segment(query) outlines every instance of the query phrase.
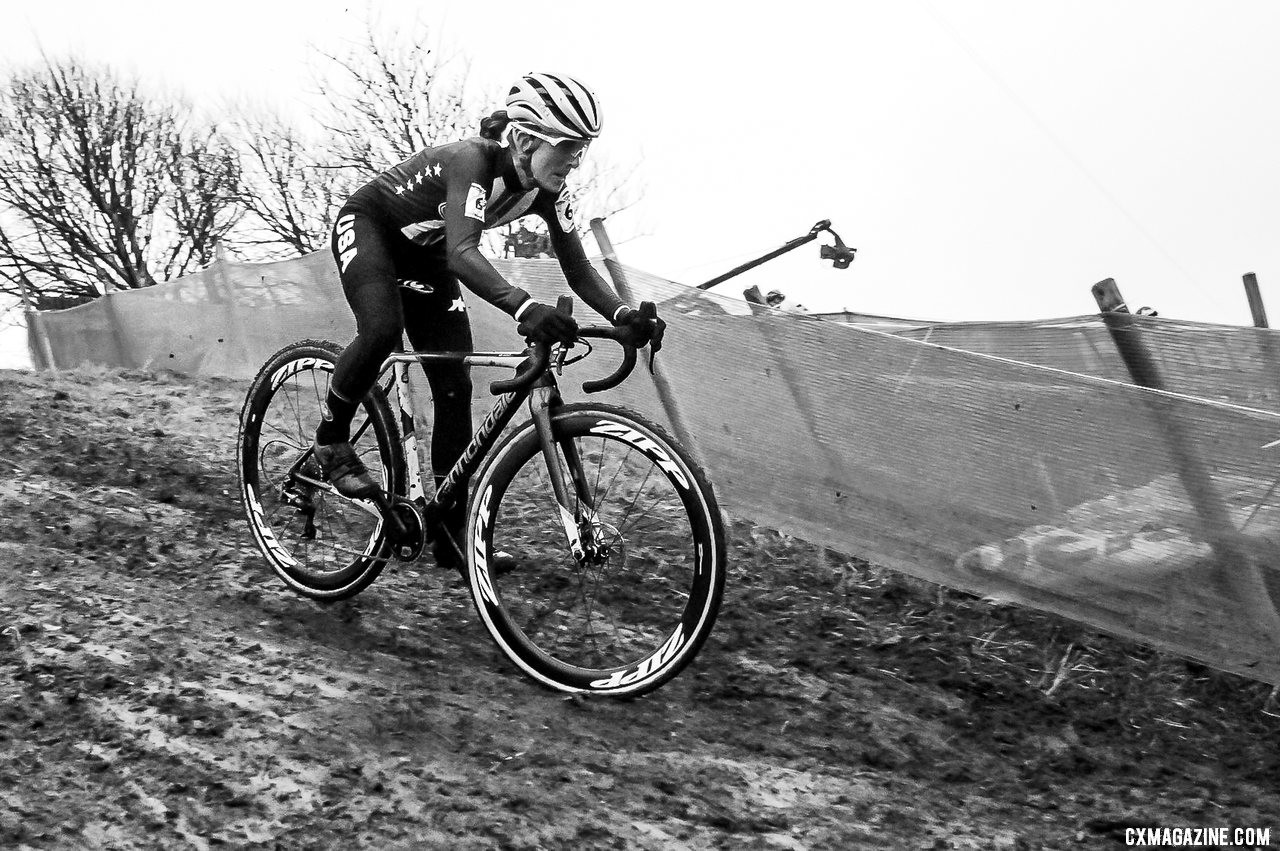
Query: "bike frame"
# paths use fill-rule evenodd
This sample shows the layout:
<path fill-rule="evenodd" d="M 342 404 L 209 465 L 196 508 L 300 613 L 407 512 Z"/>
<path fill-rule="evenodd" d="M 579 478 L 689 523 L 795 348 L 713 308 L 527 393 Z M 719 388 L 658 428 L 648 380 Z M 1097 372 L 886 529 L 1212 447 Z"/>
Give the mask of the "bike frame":
<path fill-rule="evenodd" d="M 407 498 L 427 508 L 428 512 L 448 507 L 456 501 L 463 483 L 470 479 L 526 399 L 539 438 L 571 551 L 580 559 L 584 552 L 562 469 L 555 456 L 555 445 L 551 423 L 553 410 L 563 403 L 553 371 L 547 368 L 529 387 L 500 395 L 458 459 L 430 499 L 426 495 L 416 433 L 417 415 L 409 385 L 409 365 L 434 360 L 459 361 L 468 366 L 518 367 L 526 358 L 524 353 L 496 352 L 409 352 L 391 354 L 384 362 L 379 373 L 380 379 L 390 368 L 392 376 L 382 389 L 388 393 L 394 387 L 402 434 L 401 438 L 408 476 Z M 564 448 L 579 502 L 590 516 L 594 515 L 575 447 L 569 446 Z"/>

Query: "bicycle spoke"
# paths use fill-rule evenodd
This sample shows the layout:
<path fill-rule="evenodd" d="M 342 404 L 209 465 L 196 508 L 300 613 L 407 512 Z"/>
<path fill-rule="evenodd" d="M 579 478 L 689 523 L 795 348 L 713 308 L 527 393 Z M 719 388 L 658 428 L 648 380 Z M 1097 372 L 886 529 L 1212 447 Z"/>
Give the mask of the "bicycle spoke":
<path fill-rule="evenodd" d="M 389 544 L 383 534 L 381 518 L 319 484 L 319 469 L 311 462 L 303 463 L 314 441 L 314 429 L 321 422 L 333 368 L 340 350 L 331 344 L 306 342 L 281 350 L 259 373 L 250 392 L 241 426 L 241 473 L 247 499 L 248 516 L 263 554 L 279 575 L 294 588 L 319 599 L 336 599 L 356 593 L 374 579 L 385 562 Z M 394 459 L 395 444 L 387 437 L 395 423 L 382 396 L 371 394 L 357 409 L 364 413 L 353 441 L 354 448 L 375 478 L 391 490 L 393 477 L 386 459 Z"/>
<path fill-rule="evenodd" d="M 621 473 L 634 450 L 632 447 L 628 446 L 628 453 L 623 458 L 621 462 L 616 465 L 611 479 L 602 492 L 598 487 L 599 475 L 597 478 L 597 489 L 593 494 L 593 498 L 598 501 L 601 497 L 602 493 L 606 494 L 612 490 L 614 484 Z M 606 439 L 602 438 L 602 445 L 599 463 L 602 469 L 604 462 L 606 453 L 603 445 Z"/>
<path fill-rule="evenodd" d="M 663 507 L 680 502 L 667 477 L 652 460 L 626 442 L 590 434 L 591 441 L 576 439 L 577 456 L 582 462 L 579 479 L 585 479 L 595 515 L 584 515 L 586 507 L 576 492 L 573 505 L 579 520 L 593 516 L 597 531 L 583 542 L 610 556 L 580 564 L 566 556 L 559 510 L 551 495 L 550 479 L 540 455 L 528 462 L 507 490 L 524 495 L 524 504 L 511 501 L 512 510 L 500 516 L 493 534 L 536 550 L 522 555 L 520 568 L 511 575 L 494 580 L 495 589 L 518 611 L 520 628 L 547 653 L 590 668 L 609 669 L 634 660 L 655 649 L 671 632 L 670 612 L 687 604 L 689 583 L 694 572 L 693 548 L 671 549 L 665 540 L 691 536 L 687 521 Z M 567 463 L 574 450 L 567 444 L 557 456 L 567 479 L 572 477 Z M 678 519 L 683 525 L 671 531 Z"/>
<path fill-rule="evenodd" d="M 650 467 L 646 472 L 646 478 L 636 490 L 636 492 L 627 508 L 623 513 L 623 519 L 622 526 L 626 526 L 626 520 L 631 514 L 636 502 L 639 498 L 640 493 L 643 492 L 644 485 L 647 484 L 649 478 L 654 472 L 656 468 Z"/>
<path fill-rule="evenodd" d="M 263 426 L 272 430 L 291 442 L 294 442 L 296 438 L 295 435 L 288 432 L 273 423 L 263 421 Z M 304 447 L 295 443 L 296 448 L 301 449 Z"/>

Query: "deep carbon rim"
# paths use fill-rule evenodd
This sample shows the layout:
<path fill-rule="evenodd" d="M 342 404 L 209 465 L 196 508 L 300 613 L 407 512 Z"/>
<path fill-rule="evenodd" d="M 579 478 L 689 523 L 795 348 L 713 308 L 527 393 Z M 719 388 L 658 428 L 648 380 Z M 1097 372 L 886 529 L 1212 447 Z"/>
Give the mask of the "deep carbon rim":
<path fill-rule="evenodd" d="M 569 409 L 556 417 L 557 435 L 580 447 L 590 490 L 601 500 L 599 523 L 614 546 L 604 563 L 581 565 L 569 556 L 535 433 L 528 427 L 500 447 L 479 480 L 469 533 L 473 595 L 484 623 L 501 648 L 526 674 L 555 689 L 616 695 L 642 694 L 664 684 L 692 659 L 712 629 L 724 583 L 724 539 L 718 508 L 707 484 L 690 460 L 657 428 L 610 408 Z"/>
<path fill-rule="evenodd" d="M 242 414 L 239 464 L 241 475 L 241 497 L 256 544 L 277 574 L 293 589 L 317 599 L 337 599 L 355 593 L 377 577 L 390 548 L 382 533 L 382 522 L 353 504 L 289 474 L 295 470 L 312 479 L 321 479 L 317 465 L 306 459 L 336 359 L 336 352 L 320 346 L 300 346 L 285 350 L 272 359 L 256 379 Z M 386 426 L 375 421 L 355 446 L 365 462 L 386 487 L 390 484 L 390 472 L 382 460 L 387 451 L 379 446 Z"/>

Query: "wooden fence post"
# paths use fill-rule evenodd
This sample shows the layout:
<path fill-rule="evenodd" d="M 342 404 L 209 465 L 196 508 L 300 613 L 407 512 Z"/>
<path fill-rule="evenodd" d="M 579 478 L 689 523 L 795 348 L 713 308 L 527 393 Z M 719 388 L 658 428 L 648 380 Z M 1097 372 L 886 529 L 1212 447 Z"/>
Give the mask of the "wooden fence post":
<path fill-rule="evenodd" d="M 693 456 L 700 466 L 706 466 L 690 431 L 686 428 L 673 392 L 661 362 L 655 359 L 653 375 L 654 382 L 659 398 L 678 440 Z M 603 257 L 605 265 L 621 298 L 635 309 L 639 306 L 623 268 L 618 260 L 610 239 L 605 229 L 603 218 L 591 219 L 590 225 Z"/>
<path fill-rule="evenodd" d="M 1255 327 L 1268 329 L 1269 325 L 1257 281 L 1256 273 L 1247 273 L 1242 277 Z"/>
<path fill-rule="evenodd" d="M 1211 470 L 1198 455 L 1193 438 L 1174 409 L 1173 399 L 1152 394 L 1146 399 L 1165 438 L 1178 475 L 1201 527 L 1200 536 L 1211 548 L 1220 566 L 1219 574 L 1238 605 L 1252 618 L 1253 625 L 1263 631 L 1272 645 L 1280 645 L 1280 618 L 1260 571 L 1242 547 L 1238 531 L 1212 478 Z M 1135 383 L 1143 388 L 1165 390 L 1157 364 L 1142 335 L 1140 323 L 1129 311 L 1114 280 L 1109 278 L 1094 285 L 1092 289 L 1106 325 Z"/>

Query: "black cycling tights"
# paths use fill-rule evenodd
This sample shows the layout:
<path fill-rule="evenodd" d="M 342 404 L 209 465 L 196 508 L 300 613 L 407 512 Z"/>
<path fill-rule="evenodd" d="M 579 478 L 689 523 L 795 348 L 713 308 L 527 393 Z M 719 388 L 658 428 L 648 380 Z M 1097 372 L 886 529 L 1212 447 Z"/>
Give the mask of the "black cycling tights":
<path fill-rule="evenodd" d="M 336 366 L 332 385 L 339 395 L 353 401 L 361 399 L 375 383 L 380 365 L 400 344 L 402 332 L 407 334 L 414 349 L 425 351 L 471 351 L 474 343 L 458 279 L 449 272 L 441 254 L 420 247 L 360 212 L 344 206 L 339 214 L 332 245 L 345 295 L 357 321 L 357 335 L 345 349 Z M 428 361 L 424 366 L 434 402 L 431 454 L 433 470 L 437 478 L 446 474 L 465 448 L 472 434 L 471 403 L 472 384 L 467 366 L 458 361 Z"/>

